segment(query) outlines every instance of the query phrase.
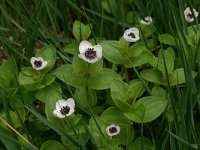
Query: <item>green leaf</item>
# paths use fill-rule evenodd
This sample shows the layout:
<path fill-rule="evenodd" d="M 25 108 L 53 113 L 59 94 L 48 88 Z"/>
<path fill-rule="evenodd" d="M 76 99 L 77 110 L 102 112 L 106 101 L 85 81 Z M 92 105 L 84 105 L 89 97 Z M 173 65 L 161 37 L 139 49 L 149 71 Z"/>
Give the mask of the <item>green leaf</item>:
<path fill-rule="evenodd" d="M 148 50 L 143 50 L 143 52 L 137 57 L 133 57 L 127 58 L 126 57 L 125 62 L 124 66 L 127 68 L 130 68 L 140 66 L 145 64 L 149 64 L 153 65 L 154 63 L 155 56 Z"/>
<path fill-rule="evenodd" d="M 91 33 L 90 25 L 88 24 L 86 25 L 81 22 L 77 20 L 76 19 L 73 25 L 73 34 L 77 41 L 80 42 L 82 40 L 87 40 L 89 37 Z"/>
<path fill-rule="evenodd" d="M 76 44 L 72 43 L 69 44 L 64 46 L 63 51 L 70 54 L 75 55 L 78 51 L 78 46 Z"/>
<path fill-rule="evenodd" d="M 145 25 L 141 24 L 140 26 L 143 33 L 145 37 L 145 40 L 150 37 L 151 37 L 154 32 L 157 31 L 156 27 L 155 26 L 151 24 L 149 27 L 149 25 Z"/>
<path fill-rule="evenodd" d="M 171 75 L 170 78 L 170 85 L 177 85 L 182 84 L 186 82 L 185 79 L 185 77 L 184 68 L 180 68 L 175 70 L 174 70 Z M 192 77 L 195 78 L 196 77 L 198 73 L 193 71 L 192 72 Z"/>
<path fill-rule="evenodd" d="M 114 98 L 113 97 L 113 101 L 116 106 L 120 109 L 124 111 L 124 112 L 132 110 L 131 109 L 131 105 L 123 99 L 118 97 Z"/>
<path fill-rule="evenodd" d="M 52 85 L 46 87 L 42 89 L 35 93 L 35 97 L 39 100 L 45 103 L 46 103 L 46 101 L 52 97 L 54 97 L 58 99 L 62 97 L 62 90 L 60 86 L 56 84 L 52 84 Z"/>
<path fill-rule="evenodd" d="M 165 98 L 167 97 L 167 94 L 165 90 L 159 86 L 155 85 L 152 89 L 152 95 L 155 96 Z"/>
<path fill-rule="evenodd" d="M 52 73 L 48 73 L 48 75 L 47 73 L 43 79 L 42 83 L 46 86 L 50 85 L 55 79 L 56 78 Z"/>
<path fill-rule="evenodd" d="M 53 73 L 55 76 L 67 84 L 68 84 L 75 87 L 79 88 L 86 87 L 87 83 L 86 85 L 87 78 L 83 75 L 85 74 L 78 74 L 74 72 L 73 67 L 72 65 L 66 64 L 67 65 L 63 65 L 56 69 Z"/>
<path fill-rule="evenodd" d="M 124 60 L 122 53 L 121 54 L 122 49 L 121 44 L 120 46 L 118 41 L 110 41 L 106 40 L 108 41 L 103 41 L 99 44 L 101 45 L 103 49 L 102 48 L 103 52 L 103 56 L 109 61 L 115 64 L 123 64 Z"/>
<path fill-rule="evenodd" d="M 163 76 L 161 72 L 157 70 L 149 69 L 148 70 L 144 70 L 140 72 L 140 74 L 142 77 L 143 78 L 148 81 L 151 82 L 155 83 L 162 84 L 162 76 Z"/>
<path fill-rule="evenodd" d="M 54 47 L 52 46 L 54 45 L 50 45 L 43 47 L 36 55 L 36 57 L 40 57 L 44 58 L 45 61 L 47 61 L 47 64 L 44 69 L 41 70 L 42 73 L 45 73 L 51 70 L 53 67 L 56 61 L 57 56 L 56 55 L 56 51 Z"/>
<path fill-rule="evenodd" d="M 124 113 L 126 117 L 133 121 L 137 123 L 145 123 L 150 122 L 154 120 L 159 116 L 160 116 L 163 111 L 165 110 L 167 103 L 167 99 L 165 99 L 160 97 L 150 96 L 146 96 L 148 97 L 144 97 L 136 101 L 136 102 L 133 106 L 132 110 L 130 112 L 126 112 Z"/>
<path fill-rule="evenodd" d="M 103 68 L 101 72 L 100 70 L 100 72 L 89 77 L 88 82 L 88 87 L 92 89 L 100 90 L 107 89 L 111 87 L 111 84 L 114 79 L 120 80 L 121 79 L 120 75 L 119 75 L 111 69 L 105 68 Z"/>
<path fill-rule="evenodd" d="M 133 150 L 134 149 L 139 150 L 144 149 L 142 150 L 155 150 L 155 149 L 152 143 L 148 138 L 144 137 L 138 137 L 138 138 L 134 140 L 132 144 L 128 145 L 127 150 Z M 143 145 L 143 148 L 142 147 Z"/>
<path fill-rule="evenodd" d="M 158 70 L 159 70 L 163 73 L 164 77 L 166 75 L 166 71 L 167 68 L 167 72 L 168 74 L 172 73 L 172 72 L 174 68 L 174 61 L 173 57 L 169 51 L 160 49 L 159 53 L 158 54 L 158 62 L 156 66 Z M 165 65 L 166 66 L 166 70 L 165 67 Z"/>
<path fill-rule="evenodd" d="M 102 59 L 97 62 L 93 64 L 90 64 L 79 58 L 78 55 L 75 55 L 73 59 L 73 63 L 72 64 L 74 72 L 78 73 L 79 74 L 92 74 L 99 73 L 102 69 L 103 65 L 103 61 Z"/>
<path fill-rule="evenodd" d="M 114 80 L 111 85 L 111 95 L 112 99 L 119 98 L 124 98 L 126 93 L 129 88 L 129 85 L 122 81 L 118 80 Z"/>
<path fill-rule="evenodd" d="M 14 58 L 12 57 L 10 57 L 10 58 L 6 60 L 1 64 L 0 65 L 0 84 L 5 87 L 8 88 L 15 88 L 17 85 L 17 81 L 16 77 L 18 74 L 17 65 Z"/>
<path fill-rule="evenodd" d="M 129 88 L 126 92 L 124 99 L 130 102 L 131 103 L 133 103 L 140 94 L 141 96 L 141 94 L 144 90 L 144 88 L 142 82 L 138 81 L 135 81 L 137 82 L 133 82 L 130 86 L 129 84 Z"/>
<path fill-rule="evenodd" d="M 198 45 L 200 38 L 200 24 L 196 25 L 192 25 L 188 27 L 187 26 L 188 34 L 187 36 L 186 34 L 186 38 L 187 40 L 189 45 L 191 45 L 191 46 L 196 48 Z"/>
<path fill-rule="evenodd" d="M 115 0 L 102 0 L 101 3 L 102 6 L 108 13 L 113 14 L 115 13 L 115 9 L 117 8 L 117 5 Z"/>
<path fill-rule="evenodd" d="M 115 124 L 127 126 L 132 125 L 132 120 L 131 122 L 128 118 L 127 119 L 124 115 L 121 110 L 114 106 L 110 107 L 103 112 L 100 117 L 101 118 L 108 124 L 114 123 Z"/>
<path fill-rule="evenodd" d="M 44 77 L 46 75 L 40 72 L 36 72 L 33 68 L 29 67 L 24 67 L 26 68 L 23 68 L 21 72 L 20 71 L 18 79 L 21 86 L 22 85 L 33 84 L 37 83 L 42 82 L 42 81 Z"/>
<path fill-rule="evenodd" d="M 173 36 L 169 35 L 171 34 L 165 33 L 164 34 L 160 34 L 158 38 L 160 42 L 166 44 L 167 45 L 176 46 L 175 40 L 174 40 Z"/>
<path fill-rule="evenodd" d="M 59 142 L 55 140 L 49 140 L 44 143 L 42 145 L 40 149 L 41 150 L 56 150 L 54 149 L 61 150 L 65 150 L 66 149 L 63 144 L 62 144 Z"/>
<path fill-rule="evenodd" d="M 118 80 L 114 80 L 111 86 L 111 96 L 113 100 L 113 101 L 117 107 L 124 111 L 130 111 L 131 106 L 129 105 L 132 104 L 140 93 L 140 92 L 142 89 L 142 83 L 140 82 L 135 83 L 131 85 L 130 86 L 122 81 Z"/>
<path fill-rule="evenodd" d="M 148 50 L 144 44 L 140 43 L 135 43 L 137 44 L 134 44 L 130 47 L 129 48 L 127 51 L 128 58 L 129 57 L 138 57 L 142 54 L 144 50 L 147 50 L 148 52 Z"/>
<path fill-rule="evenodd" d="M 96 104 L 97 102 L 97 98 L 96 93 L 95 91 L 90 89 L 86 90 L 86 88 L 77 88 L 74 95 L 76 102 L 79 107 L 84 108 L 84 109 L 89 108 L 89 106 L 93 108 Z"/>

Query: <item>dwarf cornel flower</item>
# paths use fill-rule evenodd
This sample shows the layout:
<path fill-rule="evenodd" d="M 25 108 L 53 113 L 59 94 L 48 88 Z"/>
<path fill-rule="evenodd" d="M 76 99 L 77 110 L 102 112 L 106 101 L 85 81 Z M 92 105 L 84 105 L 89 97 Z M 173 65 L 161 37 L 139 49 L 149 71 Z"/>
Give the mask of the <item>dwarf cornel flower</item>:
<path fill-rule="evenodd" d="M 135 42 L 139 40 L 140 39 L 139 35 L 139 31 L 138 28 L 133 27 L 131 28 L 130 28 L 126 30 L 125 31 L 123 37 L 126 41 L 131 42 Z"/>
<path fill-rule="evenodd" d="M 101 59 L 102 57 L 102 47 L 101 45 L 97 45 L 91 46 L 93 45 L 89 42 L 87 41 L 82 41 L 79 46 L 79 50 L 80 54 L 78 56 L 85 61 L 89 63 L 95 63 Z"/>
<path fill-rule="evenodd" d="M 61 99 L 63 100 L 59 100 L 56 102 L 56 106 L 55 106 L 56 108 L 53 112 L 54 115 L 59 118 L 64 118 L 73 114 L 75 110 L 74 107 L 75 109 L 75 103 L 73 98 L 70 98 L 66 100 Z"/>
<path fill-rule="evenodd" d="M 32 65 L 32 67 L 36 70 L 40 70 L 44 68 L 47 64 L 47 60 L 46 62 L 42 57 L 32 57 L 30 61 Z"/>
<path fill-rule="evenodd" d="M 188 7 L 184 10 L 184 15 L 187 22 L 189 22 L 190 23 L 194 21 L 194 17 L 196 18 L 196 17 L 198 17 L 198 12 L 195 9 L 193 9 L 193 13 L 192 12 L 191 9 Z M 193 14 L 194 13 L 194 14 Z"/>
<path fill-rule="evenodd" d="M 114 136 L 120 133 L 120 126 L 114 124 L 110 124 L 112 125 L 107 126 L 106 130 L 108 135 L 112 137 L 113 136 Z"/>

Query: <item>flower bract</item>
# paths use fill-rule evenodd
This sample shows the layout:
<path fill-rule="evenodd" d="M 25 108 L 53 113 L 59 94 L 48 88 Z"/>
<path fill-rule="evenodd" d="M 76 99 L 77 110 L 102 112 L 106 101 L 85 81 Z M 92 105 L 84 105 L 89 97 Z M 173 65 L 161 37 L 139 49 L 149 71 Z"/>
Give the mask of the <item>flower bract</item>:
<path fill-rule="evenodd" d="M 114 124 L 110 124 L 112 125 L 107 126 L 106 130 L 108 135 L 112 137 L 113 136 L 114 136 L 120 133 L 120 126 Z"/>
<path fill-rule="evenodd" d="M 198 13 L 194 8 L 192 13 L 191 9 L 188 7 L 184 10 L 184 14 L 186 21 L 190 23 L 194 21 L 194 18 L 198 17 Z"/>
<path fill-rule="evenodd" d="M 95 63 L 101 59 L 102 57 L 102 47 L 101 45 L 97 45 L 91 46 L 93 45 L 89 42 L 87 41 L 82 41 L 79 46 L 79 50 L 80 54 L 78 56 L 85 61 L 89 63 Z"/>
<path fill-rule="evenodd" d="M 73 114 L 75 110 L 74 107 L 75 109 L 75 103 L 73 98 L 70 98 L 66 100 L 59 100 L 56 102 L 56 106 L 55 106 L 56 108 L 53 112 L 54 115 L 59 118 L 64 118 Z"/>
<path fill-rule="evenodd" d="M 126 41 L 131 42 L 135 42 L 139 40 L 140 39 L 139 35 L 139 31 L 138 28 L 133 27 L 131 28 L 130 28 L 126 30 L 125 31 L 123 37 Z"/>
<path fill-rule="evenodd" d="M 36 70 L 40 70 L 44 68 L 47 64 L 47 60 L 46 62 L 42 57 L 32 57 L 30 61 L 31 61 L 32 67 Z"/>
<path fill-rule="evenodd" d="M 149 16 L 148 16 L 144 18 L 145 19 L 140 21 L 140 22 L 145 25 L 149 25 L 152 24 L 152 20 L 153 21 L 151 17 Z"/>

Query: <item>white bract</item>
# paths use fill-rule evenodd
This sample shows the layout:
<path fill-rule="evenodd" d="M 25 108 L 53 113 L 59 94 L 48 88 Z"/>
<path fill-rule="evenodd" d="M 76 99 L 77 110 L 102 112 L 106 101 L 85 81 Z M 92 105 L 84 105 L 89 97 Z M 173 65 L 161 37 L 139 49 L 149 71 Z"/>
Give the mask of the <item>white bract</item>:
<path fill-rule="evenodd" d="M 135 42 L 139 40 L 140 39 L 139 35 L 139 31 L 138 28 L 133 27 L 131 28 L 130 28 L 126 30 L 125 31 L 123 37 L 126 41 L 131 42 Z"/>
<path fill-rule="evenodd" d="M 108 135 L 112 137 L 113 136 L 114 136 L 120 133 L 120 126 L 114 124 L 110 124 L 112 125 L 107 126 L 106 130 Z"/>
<path fill-rule="evenodd" d="M 188 7 L 184 10 L 184 13 L 186 21 L 190 23 L 194 21 L 194 16 L 195 18 L 198 17 L 198 13 L 194 8 L 192 13 L 191 9 Z"/>
<path fill-rule="evenodd" d="M 32 65 L 32 67 L 36 70 L 40 70 L 44 68 L 47 64 L 47 60 L 46 62 L 42 57 L 32 57 L 30 61 Z"/>
<path fill-rule="evenodd" d="M 58 100 L 56 103 L 56 108 L 53 112 L 54 115 L 59 118 L 64 118 L 73 114 L 75 110 L 74 107 L 75 109 L 75 103 L 73 98 L 70 98 L 66 100 Z"/>
<path fill-rule="evenodd" d="M 144 18 L 145 19 L 140 21 L 140 22 L 145 25 L 149 25 L 152 24 L 153 21 L 151 17 L 149 16 L 148 16 Z"/>
<path fill-rule="evenodd" d="M 82 41 L 79 46 L 79 50 L 80 54 L 78 56 L 85 61 L 89 63 L 95 63 L 101 59 L 102 57 L 102 47 L 101 45 L 97 45 L 91 46 L 93 45 L 89 42 L 87 41 Z"/>

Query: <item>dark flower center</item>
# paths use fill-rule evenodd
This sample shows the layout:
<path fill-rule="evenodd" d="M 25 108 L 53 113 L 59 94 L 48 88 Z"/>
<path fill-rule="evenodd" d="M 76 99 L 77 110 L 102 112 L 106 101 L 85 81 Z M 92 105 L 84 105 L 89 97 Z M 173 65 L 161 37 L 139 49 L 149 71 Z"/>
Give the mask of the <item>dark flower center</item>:
<path fill-rule="evenodd" d="M 190 13 L 189 14 L 188 12 L 187 17 L 191 19 L 193 18 L 193 15 Z"/>
<path fill-rule="evenodd" d="M 94 48 L 88 48 L 88 50 L 84 53 L 86 54 L 84 54 L 86 58 L 91 59 L 89 60 L 96 58 L 96 51 L 94 51 Z"/>
<path fill-rule="evenodd" d="M 34 64 L 36 68 L 37 67 L 38 68 L 42 66 L 42 61 L 40 59 L 39 61 L 35 60 Z"/>
<path fill-rule="evenodd" d="M 70 109 L 71 108 L 67 106 L 63 106 L 65 107 L 62 107 L 60 111 L 62 115 L 65 115 L 69 113 Z"/>
<path fill-rule="evenodd" d="M 131 33 L 128 34 L 129 37 L 134 38 L 135 38 L 135 34 L 131 32 Z"/>
<path fill-rule="evenodd" d="M 116 133 L 117 132 L 117 128 L 115 127 L 111 127 L 110 129 L 109 127 L 109 132 L 112 133 Z"/>
<path fill-rule="evenodd" d="M 150 22 L 149 19 L 144 19 L 145 22 L 148 23 Z"/>

